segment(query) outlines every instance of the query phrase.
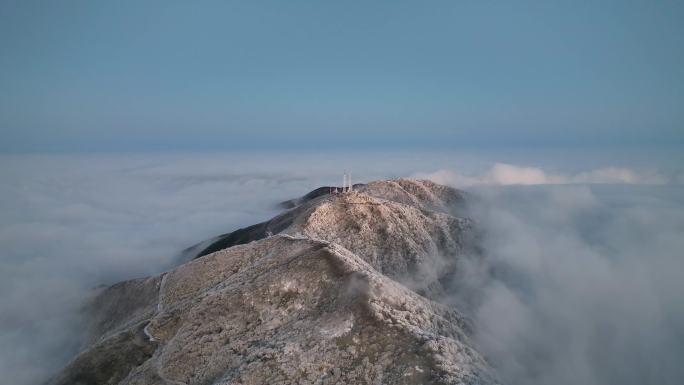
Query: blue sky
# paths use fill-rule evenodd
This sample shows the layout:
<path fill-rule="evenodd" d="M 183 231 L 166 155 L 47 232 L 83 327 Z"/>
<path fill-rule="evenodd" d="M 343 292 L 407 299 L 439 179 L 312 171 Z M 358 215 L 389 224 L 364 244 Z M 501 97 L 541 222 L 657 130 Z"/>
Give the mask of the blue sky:
<path fill-rule="evenodd" d="M 538 148 L 542 147 L 599 148 L 680 147 L 684 141 L 684 3 L 675 1 L 374 1 L 207 1 L 199 2 L 83 1 L 45 2 L 0 0 L 0 152 L 176 151 L 254 149 L 387 148 Z"/>

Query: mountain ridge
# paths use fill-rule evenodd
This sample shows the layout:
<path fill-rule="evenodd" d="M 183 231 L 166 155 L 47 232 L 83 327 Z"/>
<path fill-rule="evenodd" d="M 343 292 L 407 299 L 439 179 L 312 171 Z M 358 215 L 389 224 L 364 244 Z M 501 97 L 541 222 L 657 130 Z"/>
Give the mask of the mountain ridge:
<path fill-rule="evenodd" d="M 264 236 L 205 254 L 157 276 L 122 282 L 103 290 L 91 306 L 91 323 L 83 350 L 50 384 L 213 384 L 306 383 L 487 384 L 496 382 L 486 361 L 476 352 L 471 341 L 474 326 L 462 314 L 436 301 L 442 288 L 439 280 L 456 268 L 459 255 L 468 251 L 472 221 L 454 216 L 455 207 L 463 203 L 463 193 L 428 181 L 403 180 L 371 182 L 350 193 L 320 195 L 299 203 L 262 226 L 269 229 Z"/>

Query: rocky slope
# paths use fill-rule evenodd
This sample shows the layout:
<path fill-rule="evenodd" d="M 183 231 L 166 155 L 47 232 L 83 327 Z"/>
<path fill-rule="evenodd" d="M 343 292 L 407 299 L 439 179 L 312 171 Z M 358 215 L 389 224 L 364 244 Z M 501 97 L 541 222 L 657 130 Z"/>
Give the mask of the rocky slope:
<path fill-rule="evenodd" d="M 312 194 L 293 203 L 290 210 L 266 222 L 219 237 L 197 258 L 159 276 L 122 282 L 104 290 L 92 304 L 90 329 L 83 351 L 52 380 L 52 384 L 496 384 L 486 363 L 470 344 L 471 324 L 459 313 L 428 298 L 439 299 L 440 280 L 458 267 L 458 256 L 470 250 L 471 222 L 453 215 L 464 199 L 458 191 L 425 181 L 396 180 L 370 183 L 345 194 Z"/>

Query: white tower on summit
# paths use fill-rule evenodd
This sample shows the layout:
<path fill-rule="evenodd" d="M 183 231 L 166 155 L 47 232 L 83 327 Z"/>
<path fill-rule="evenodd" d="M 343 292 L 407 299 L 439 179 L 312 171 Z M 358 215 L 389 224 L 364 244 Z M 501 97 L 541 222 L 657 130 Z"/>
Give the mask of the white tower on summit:
<path fill-rule="evenodd" d="M 342 192 L 350 192 L 354 189 L 353 188 L 351 181 L 351 173 L 347 174 L 345 170 L 343 177 Z"/>

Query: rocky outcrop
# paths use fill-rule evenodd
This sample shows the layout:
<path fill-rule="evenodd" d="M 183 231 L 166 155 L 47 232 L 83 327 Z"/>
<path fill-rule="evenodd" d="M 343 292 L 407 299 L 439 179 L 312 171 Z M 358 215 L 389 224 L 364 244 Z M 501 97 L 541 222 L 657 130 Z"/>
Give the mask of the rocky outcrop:
<path fill-rule="evenodd" d="M 103 291 L 94 303 L 88 342 L 80 354 L 51 382 L 55 384 L 449 384 L 495 384 L 487 364 L 469 342 L 473 326 L 455 310 L 418 294 L 415 285 L 430 295 L 444 272 L 457 267 L 459 254 L 467 251 L 470 221 L 452 215 L 454 205 L 463 200 L 460 192 L 427 182 L 402 180 L 370 183 L 349 194 L 322 195 L 296 205 L 289 211 L 263 224 L 264 235 L 253 241 L 215 251 L 155 277 L 122 282 Z M 441 267 L 427 274 L 427 267 L 436 263 Z"/>
<path fill-rule="evenodd" d="M 420 293 L 434 298 L 442 292 L 441 278 L 450 275 L 455 268 L 455 255 L 472 251 L 472 222 L 468 219 L 455 216 L 464 202 L 463 194 L 457 190 L 428 181 L 400 179 L 355 185 L 355 192 L 344 194 L 321 194 L 321 189 L 316 189 L 299 200 L 300 204 L 268 221 L 220 236 L 208 244 L 198 257 L 229 247 L 261 239 L 274 234 L 296 234 L 336 243 L 343 246 L 361 257 L 382 273 L 407 285 Z"/>

